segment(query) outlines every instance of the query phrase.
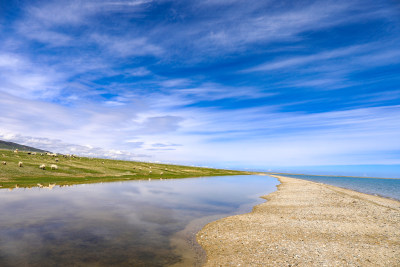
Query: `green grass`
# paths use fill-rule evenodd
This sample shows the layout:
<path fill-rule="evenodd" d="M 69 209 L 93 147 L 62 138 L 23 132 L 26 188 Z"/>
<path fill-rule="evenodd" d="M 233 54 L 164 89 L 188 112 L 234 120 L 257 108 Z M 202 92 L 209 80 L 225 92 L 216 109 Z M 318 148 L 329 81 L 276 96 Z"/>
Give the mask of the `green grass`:
<path fill-rule="evenodd" d="M 30 155 L 26 152 L 21 151 L 17 154 L 10 150 L 0 150 L 0 188 L 27 187 L 34 187 L 40 184 L 45 186 L 51 184 L 66 185 L 133 180 L 148 179 L 164 179 L 213 176 L 233 175 L 252 174 L 247 172 L 229 170 L 195 167 L 127 161 L 80 157 L 73 158 L 60 155 L 56 157 L 40 154 Z M 58 170 L 51 170 L 49 166 L 56 163 Z M 42 163 L 46 165 L 45 171 L 39 168 Z M 18 167 L 19 161 L 23 162 L 23 167 Z M 7 164 L 5 165 L 1 164 L 4 160 Z"/>

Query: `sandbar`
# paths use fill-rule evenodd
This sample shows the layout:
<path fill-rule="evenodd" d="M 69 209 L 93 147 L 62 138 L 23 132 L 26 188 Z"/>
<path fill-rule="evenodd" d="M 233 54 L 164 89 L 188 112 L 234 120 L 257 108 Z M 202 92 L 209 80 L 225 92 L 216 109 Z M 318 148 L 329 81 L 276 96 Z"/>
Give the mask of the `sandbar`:
<path fill-rule="evenodd" d="M 251 213 L 227 217 L 208 224 L 197 234 L 197 242 L 206 250 L 207 260 L 204 266 L 400 266 L 400 205 L 399 201 L 361 193 L 329 185 L 299 179 L 270 175 L 279 179 L 281 183 L 276 191 L 263 197 L 268 201 L 254 207 Z"/>

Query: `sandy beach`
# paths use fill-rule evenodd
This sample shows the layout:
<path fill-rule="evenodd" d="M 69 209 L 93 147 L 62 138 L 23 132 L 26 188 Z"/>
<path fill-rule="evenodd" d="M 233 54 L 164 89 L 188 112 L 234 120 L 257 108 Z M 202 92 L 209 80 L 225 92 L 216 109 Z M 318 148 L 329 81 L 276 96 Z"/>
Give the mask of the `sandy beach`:
<path fill-rule="evenodd" d="M 278 176 L 273 176 L 279 179 L 281 183 L 276 192 L 263 197 L 269 201 L 255 207 L 251 213 L 224 218 L 206 225 L 197 235 L 197 240 L 207 253 L 207 261 L 205 266 L 400 266 L 400 202 L 393 200 L 318 183 L 297 179 Z"/>

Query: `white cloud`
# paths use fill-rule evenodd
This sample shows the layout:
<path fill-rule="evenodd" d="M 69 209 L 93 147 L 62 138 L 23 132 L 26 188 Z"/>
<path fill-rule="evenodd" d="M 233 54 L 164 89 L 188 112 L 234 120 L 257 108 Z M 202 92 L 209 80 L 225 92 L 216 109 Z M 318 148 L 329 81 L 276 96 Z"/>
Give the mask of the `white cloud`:
<path fill-rule="evenodd" d="M 366 45 L 362 46 L 354 46 L 343 48 L 335 49 L 331 51 L 322 52 L 310 55 L 294 57 L 288 59 L 278 60 L 274 62 L 268 62 L 264 64 L 257 66 L 251 68 L 246 70 L 247 72 L 256 71 L 266 71 L 279 69 L 286 68 L 284 69 L 291 68 L 301 66 L 306 64 L 313 63 L 324 60 L 334 59 L 347 56 L 352 55 L 361 51 L 365 51 Z"/>
<path fill-rule="evenodd" d="M 304 56 L 297 56 L 271 62 L 267 62 L 263 64 L 244 70 L 244 72 L 263 71 L 268 71 L 284 69 L 285 70 L 311 64 L 319 66 L 312 70 L 314 71 L 319 69 L 320 62 L 324 62 L 324 64 L 330 63 L 329 60 L 333 60 L 344 59 L 350 63 L 338 68 L 340 69 L 355 65 L 360 66 L 365 66 L 365 64 L 369 64 L 369 66 L 376 66 L 385 65 L 397 62 L 400 56 L 400 50 L 395 50 L 391 49 L 382 52 L 382 44 L 370 43 L 369 44 L 359 45 L 335 49 Z M 322 70 L 326 69 L 330 65 L 322 67 Z M 330 70 L 334 69 L 333 67 L 328 69 Z M 339 65 L 340 64 L 335 63 L 335 65 Z"/>
<path fill-rule="evenodd" d="M 61 89 L 60 82 L 63 81 L 63 75 L 55 72 L 47 66 L 43 66 L 39 64 L 32 63 L 29 59 L 12 53 L 0 53 L 0 77 L 3 81 L 0 85 L 0 90 L 8 93 L 26 98 L 39 99 L 44 99 L 51 98 L 58 95 Z"/>
<path fill-rule="evenodd" d="M 180 127 L 180 123 L 184 120 L 182 117 L 168 115 L 166 116 L 148 117 L 141 123 L 137 132 L 139 135 L 148 134 L 164 134 L 175 131 Z"/>
<path fill-rule="evenodd" d="M 112 1 L 100 3 L 100 5 L 108 6 L 106 5 L 113 6 L 130 7 L 134 7 L 149 3 L 154 2 L 151 0 L 137 0 L 135 1 L 129 0 L 127 1 Z"/>
<path fill-rule="evenodd" d="M 399 62 L 400 58 L 400 50 L 391 44 L 383 45 L 375 42 L 359 45 L 349 46 L 302 56 L 291 56 L 271 61 L 240 71 L 241 74 L 252 73 L 291 73 L 295 71 L 299 75 L 282 82 L 279 84 L 281 88 L 288 87 L 298 87 L 315 88 L 321 90 L 339 89 L 359 85 L 366 85 L 372 82 L 379 82 L 376 77 L 371 81 L 367 78 L 360 81 L 351 78 L 351 75 L 359 73 L 369 69 L 384 66 L 390 66 Z"/>
<path fill-rule="evenodd" d="M 163 49 L 157 45 L 150 43 L 148 39 L 144 37 L 114 37 L 109 35 L 105 35 L 93 34 L 91 37 L 92 40 L 97 43 L 100 47 L 104 47 L 111 53 L 116 54 L 122 57 L 129 56 L 154 55 L 159 55 L 163 53 Z"/>
<path fill-rule="evenodd" d="M 291 41 L 297 41 L 303 38 L 299 34 L 309 31 L 315 31 L 336 26 L 347 23 L 364 19 L 364 16 L 373 16 L 371 14 L 355 3 L 339 3 L 331 1 L 326 2 L 316 2 L 308 4 L 292 3 L 284 8 L 279 8 L 272 3 L 260 2 L 250 5 L 244 1 L 232 1 L 231 5 L 221 11 L 223 15 L 214 19 L 213 23 L 206 22 L 198 29 L 201 33 L 208 32 L 208 34 L 201 37 L 198 41 L 198 45 L 212 49 L 211 45 L 219 47 L 221 46 L 229 50 L 242 50 L 252 43 L 271 43 Z M 374 16 L 384 17 L 384 14 L 375 14 Z M 221 4 L 221 1 L 214 1 L 211 3 Z M 266 12 L 258 12 L 263 9 Z"/>
<path fill-rule="evenodd" d="M 256 88 L 252 87 L 235 87 L 227 86 L 220 84 L 207 82 L 195 87 L 189 87 L 181 89 L 175 89 L 169 90 L 169 93 L 185 99 L 189 102 L 191 101 L 195 102 L 200 101 L 212 101 L 224 99 L 253 99 L 273 96 L 279 93 L 274 92 L 264 92 Z"/>
<path fill-rule="evenodd" d="M 296 102 L 313 101 L 312 97 L 298 100 L 290 97 L 281 104 L 270 102 L 283 97 L 288 87 L 306 88 L 340 89 L 353 85 L 379 83 L 378 79 L 360 81 L 348 78 L 352 74 L 375 67 L 398 64 L 400 53 L 395 39 L 388 43 L 378 39 L 375 43 L 355 44 L 343 47 L 310 52 L 305 33 L 316 32 L 340 25 L 378 18 L 386 21 L 387 10 L 366 8 L 359 1 L 339 2 L 289 3 L 290 7 L 281 8 L 268 1 L 255 2 L 227 0 L 213 0 L 188 3 L 194 17 L 187 18 L 175 10 L 163 20 L 142 28 L 126 21 L 138 18 L 148 19 L 143 11 L 152 6 L 147 0 L 120 1 L 55 1 L 25 8 L 23 14 L 13 25 L 14 35 L 0 41 L 0 105 L 2 109 L 0 124 L 5 139 L 11 136 L 17 141 L 41 145 L 53 150 L 73 150 L 92 155 L 129 157 L 134 155 L 147 154 L 154 148 L 154 159 L 166 161 L 173 159 L 182 162 L 203 162 L 210 165 L 217 161 L 283 165 L 339 163 L 362 163 L 399 162 L 394 155 L 397 150 L 399 112 L 397 106 L 314 113 L 280 111 Z M 344 98 L 349 103 L 367 103 L 398 99 L 396 88 L 387 93 L 376 92 Z M 264 58 L 270 54 L 272 59 L 254 67 L 240 61 L 242 56 L 250 55 L 253 59 L 258 55 L 252 53 L 254 46 L 263 46 L 254 50 Z M 290 74 L 290 78 L 268 82 L 268 72 L 275 74 Z M 243 108 L 238 105 L 255 100 L 264 107 Z M 263 76 L 267 83 L 254 86 L 250 77 Z M 236 61 L 240 66 L 247 66 L 247 71 L 234 74 Z M 118 13 L 112 26 L 105 17 L 113 12 Z M 190 108 L 207 103 L 215 108 Z M 227 76 L 226 85 L 216 82 Z M 212 13 L 216 4 L 221 14 Z M 205 63 L 196 66 L 193 61 Z M 127 25 L 133 27 L 125 32 Z M 279 41 L 279 48 L 273 46 Z"/>
<path fill-rule="evenodd" d="M 181 87 L 185 87 L 191 84 L 192 83 L 191 80 L 187 79 L 168 79 L 159 83 L 163 87 L 171 88 Z"/>
<path fill-rule="evenodd" d="M 246 164 L 263 166 L 292 165 L 359 164 L 400 163 L 395 154 L 400 148 L 399 140 L 400 126 L 393 122 L 400 121 L 400 106 L 366 108 L 318 113 L 279 112 L 279 106 L 252 108 L 239 108 L 232 110 L 221 110 L 213 108 L 174 108 L 172 104 L 167 108 L 154 106 L 136 110 L 130 106 L 119 107 L 93 106 L 89 103 L 81 107 L 64 107 L 35 100 L 27 100 L 4 94 L 0 101 L 3 111 L 0 121 L 3 137 L 13 141 L 23 141 L 28 145 L 37 145 L 49 150 L 67 153 L 72 150 L 83 155 L 118 157 L 120 151 L 127 151 L 135 155 L 149 155 L 150 149 L 156 149 L 152 156 L 152 160 L 167 161 L 173 160 L 178 163 L 218 164 L 215 162 L 242 162 L 242 166 Z M 19 137 L 23 133 L 27 136 L 35 136 L 31 139 Z M 123 153 L 124 158 L 128 158 L 127 154 Z M 118 140 L 127 140 L 122 143 Z"/>
<path fill-rule="evenodd" d="M 125 75 L 128 76 L 138 76 L 138 77 L 142 76 L 146 76 L 152 74 L 147 68 L 143 67 L 139 67 L 137 68 L 132 69 L 128 69 L 125 71 Z"/>
<path fill-rule="evenodd" d="M 107 150 L 99 147 L 94 147 L 90 145 L 81 145 L 66 143 L 60 140 L 56 139 L 52 139 L 40 137 L 25 136 L 18 134 L 14 134 L 4 131 L 0 129 L 0 139 L 30 146 L 44 150 L 53 152 L 57 153 L 68 154 L 73 154 L 81 156 L 90 157 L 95 157 L 115 159 L 135 160 L 139 160 L 148 159 L 152 157 L 150 155 L 140 154 L 136 154 L 131 152 L 112 149 Z"/>

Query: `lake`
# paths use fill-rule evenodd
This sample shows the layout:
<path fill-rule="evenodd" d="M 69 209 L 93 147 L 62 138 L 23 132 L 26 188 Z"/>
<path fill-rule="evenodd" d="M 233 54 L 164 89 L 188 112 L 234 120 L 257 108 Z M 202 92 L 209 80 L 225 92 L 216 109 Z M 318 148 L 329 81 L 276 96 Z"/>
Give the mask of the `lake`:
<path fill-rule="evenodd" d="M 324 183 L 353 190 L 364 193 L 386 197 L 395 199 L 400 200 L 400 179 L 392 179 L 370 178 L 353 177 L 333 176 L 324 176 L 302 175 L 296 175 L 282 174 L 283 176 L 308 180 L 316 182 Z"/>
<path fill-rule="evenodd" d="M 133 181 L 110 183 L 79 185 L 68 187 L 55 187 L 51 190 L 42 188 L 0 190 L 0 266 L 164 266 L 179 265 L 186 266 L 200 263 L 204 253 L 194 241 L 195 233 L 207 223 L 220 218 L 240 213 L 250 212 L 253 206 L 266 201 L 259 197 L 274 192 L 279 183 L 277 179 L 267 176 L 248 175 L 244 176 L 232 176 L 146 181 Z"/>

